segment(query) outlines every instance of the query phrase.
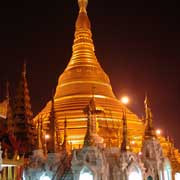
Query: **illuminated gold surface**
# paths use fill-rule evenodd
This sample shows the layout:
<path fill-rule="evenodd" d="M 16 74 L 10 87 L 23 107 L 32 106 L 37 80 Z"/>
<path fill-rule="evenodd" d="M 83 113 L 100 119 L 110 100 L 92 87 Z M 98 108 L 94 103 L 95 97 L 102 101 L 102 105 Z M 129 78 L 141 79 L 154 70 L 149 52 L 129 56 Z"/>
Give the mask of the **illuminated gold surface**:
<path fill-rule="evenodd" d="M 117 145 L 118 139 L 117 135 L 122 135 L 122 129 L 121 125 L 122 113 L 123 109 L 126 109 L 128 122 L 129 136 L 133 135 L 137 140 L 135 141 L 142 141 L 142 135 L 144 130 L 144 126 L 140 119 L 123 105 L 120 102 L 115 96 L 112 90 L 109 78 L 103 70 L 100 65 L 95 55 L 90 22 L 87 13 L 86 8 L 87 4 L 87 0 L 79 0 L 79 13 L 78 17 L 76 21 L 75 30 L 75 35 L 72 51 L 72 55 L 70 60 L 66 68 L 59 78 L 54 99 L 54 108 L 57 125 L 59 135 L 62 141 L 64 132 L 63 130 L 64 126 L 63 123 L 66 115 L 67 121 L 67 132 L 68 136 L 67 138 L 73 145 L 78 144 L 78 145 L 83 143 L 84 136 L 86 132 L 87 120 L 87 115 L 83 113 L 83 110 L 89 102 L 92 96 L 92 88 L 93 90 L 94 96 L 96 103 L 96 105 L 103 109 L 104 113 L 97 115 L 97 119 L 99 127 L 99 134 L 104 138 L 107 143 L 111 137 L 112 144 Z M 47 127 L 48 119 L 49 114 L 51 109 L 51 102 L 48 102 L 44 109 L 35 117 L 36 121 L 40 116 L 43 120 L 43 124 L 45 128 Z"/>

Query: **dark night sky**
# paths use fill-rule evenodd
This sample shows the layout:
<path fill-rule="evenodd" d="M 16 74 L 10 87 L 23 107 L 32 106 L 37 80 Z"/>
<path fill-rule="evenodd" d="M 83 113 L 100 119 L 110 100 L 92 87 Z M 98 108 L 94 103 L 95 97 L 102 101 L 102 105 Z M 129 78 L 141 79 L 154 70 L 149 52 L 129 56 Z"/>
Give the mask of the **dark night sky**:
<path fill-rule="evenodd" d="M 177 1 L 173 0 L 167 2 L 163 0 L 154 1 L 142 0 L 116 1 L 100 0 L 89 0 L 88 13 L 91 20 L 94 43 L 96 48 L 96 54 L 98 59 L 105 71 L 110 77 L 113 89 L 118 98 L 125 93 L 129 95 L 132 99 L 130 108 L 140 116 L 143 114 L 143 101 L 145 92 L 148 92 L 151 101 L 155 126 L 161 128 L 166 133 L 175 139 L 176 146 L 180 148 L 180 127 L 179 125 L 180 117 L 180 29 L 179 20 L 180 16 Z M 33 110 L 35 114 L 43 107 L 50 98 L 52 90 L 57 84 L 58 76 L 62 73 L 70 58 L 73 39 L 74 25 L 77 15 L 78 9 L 76 0 L 43 0 L 33 1 L 15 1 L 11 3 L 8 1 L 0 5 L 0 94 L 1 100 L 4 96 L 5 81 L 9 79 L 13 90 L 11 94 L 15 94 L 15 89 L 20 78 L 21 69 L 24 58 L 27 60 L 28 80 Z"/>

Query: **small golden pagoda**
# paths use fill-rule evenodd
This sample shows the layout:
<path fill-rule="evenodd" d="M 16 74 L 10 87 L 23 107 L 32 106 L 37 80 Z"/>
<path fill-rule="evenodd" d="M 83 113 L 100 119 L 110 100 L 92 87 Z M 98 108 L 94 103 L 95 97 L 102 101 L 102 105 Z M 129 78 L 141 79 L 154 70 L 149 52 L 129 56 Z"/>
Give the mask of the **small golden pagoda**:
<path fill-rule="evenodd" d="M 142 136 L 144 129 L 144 124 L 137 116 L 125 107 L 115 96 L 112 90 L 109 78 L 100 65 L 96 57 L 92 38 L 91 27 L 86 8 L 88 3 L 88 0 L 78 0 L 79 8 L 79 12 L 75 26 L 75 32 L 71 58 L 66 68 L 59 78 L 54 98 L 54 109 L 56 121 L 57 136 L 63 139 L 64 127 L 64 119 L 67 119 L 67 141 L 72 144 L 73 147 L 78 147 L 82 145 L 86 131 L 87 123 L 87 114 L 83 110 L 87 105 L 92 97 L 93 95 L 97 109 L 101 109 L 103 112 L 95 115 L 98 128 L 98 134 L 104 138 L 107 143 L 111 141 L 111 145 L 117 145 L 118 141 L 118 134 L 122 135 L 122 123 L 121 121 L 123 112 L 126 108 L 126 115 L 127 115 L 129 138 L 138 142 L 136 143 L 141 143 Z M 35 121 L 42 120 L 44 129 L 48 129 L 49 117 L 51 110 L 51 101 L 49 101 L 43 110 L 35 117 Z"/>

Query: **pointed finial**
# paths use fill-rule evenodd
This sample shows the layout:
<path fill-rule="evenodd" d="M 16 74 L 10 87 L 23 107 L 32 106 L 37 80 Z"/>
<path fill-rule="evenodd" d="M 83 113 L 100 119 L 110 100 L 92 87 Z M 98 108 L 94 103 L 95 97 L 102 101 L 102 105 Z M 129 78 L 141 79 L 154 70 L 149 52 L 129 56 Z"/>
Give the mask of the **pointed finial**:
<path fill-rule="evenodd" d="M 153 127 L 152 126 L 152 114 L 150 106 L 150 103 L 147 95 L 146 93 L 144 102 L 145 108 L 145 117 L 147 122 L 148 120 L 149 126 Z"/>
<path fill-rule="evenodd" d="M 86 9 L 88 2 L 87 0 L 78 0 L 79 8 L 79 13 L 78 17 L 76 21 L 76 30 L 75 35 L 77 32 L 77 30 L 79 30 L 78 33 L 83 32 L 82 37 L 84 37 L 84 31 L 90 30 L 91 26 L 87 13 Z M 86 37 L 85 35 L 86 39 L 88 35 L 89 38 L 91 38 L 91 34 L 90 32 L 86 32 Z M 79 38 L 79 35 L 78 36 Z"/>
<path fill-rule="evenodd" d="M 127 151 L 127 125 L 126 112 L 123 111 L 123 115 L 122 119 L 123 123 L 123 138 L 121 146 L 121 151 Z"/>
<path fill-rule="evenodd" d="M 54 94 L 53 92 L 55 91 L 52 91 L 51 107 L 51 110 L 49 116 L 49 123 L 50 121 L 49 126 L 49 133 L 51 137 L 51 140 L 49 144 L 49 148 L 48 146 L 50 152 L 52 153 L 56 152 L 56 135 L 57 137 L 56 130 L 56 119 L 54 105 Z"/>
<path fill-rule="evenodd" d="M 22 76 L 25 77 L 26 75 L 26 61 L 25 59 L 23 65 Z"/>
<path fill-rule="evenodd" d="M 86 9 L 88 4 L 88 0 L 78 0 L 78 1 L 80 12 L 86 12 Z"/>
<path fill-rule="evenodd" d="M 153 127 L 152 120 L 153 122 L 152 118 L 152 114 L 150 106 L 150 103 L 147 95 L 146 93 L 144 102 L 145 108 L 145 114 L 146 126 L 145 133 L 145 137 L 156 137 L 155 131 Z"/>
<path fill-rule="evenodd" d="M 42 116 L 41 119 L 38 115 L 38 119 L 37 130 L 37 149 L 42 149 Z"/>
<path fill-rule="evenodd" d="M 145 107 L 145 118 L 147 119 L 151 117 L 149 116 L 152 116 L 150 108 L 150 103 L 146 92 L 145 97 L 144 103 Z"/>
<path fill-rule="evenodd" d="M 92 146 L 94 143 L 92 137 L 92 136 L 91 132 L 92 134 L 91 129 L 92 129 L 91 124 L 91 112 L 89 108 L 89 105 L 87 108 L 87 116 L 88 114 L 87 121 L 87 129 L 84 140 L 84 145 L 85 147 L 90 146 Z"/>

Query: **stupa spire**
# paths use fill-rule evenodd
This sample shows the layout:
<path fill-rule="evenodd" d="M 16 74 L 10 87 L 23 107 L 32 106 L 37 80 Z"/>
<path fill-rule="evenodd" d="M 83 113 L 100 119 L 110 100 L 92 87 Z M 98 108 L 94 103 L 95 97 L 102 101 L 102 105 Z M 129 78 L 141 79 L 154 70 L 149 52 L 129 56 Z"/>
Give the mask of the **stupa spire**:
<path fill-rule="evenodd" d="M 146 94 L 144 102 L 145 108 L 145 115 L 146 125 L 145 134 L 145 138 L 149 138 L 156 137 L 155 131 L 153 127 L 152 110 L 151 112 L 150 104 L 149 100 L 147 95 Z"/>
<path fill-rule="evenodd" d="M 70 61 L 68 67 L 67 65 L 67 69 L 71 68 L 71 66 L 75 67 L 76 66 L 81 66 L 85 64 L 93 65 L 95 66 L 99 65 L 95 56 L 94 50 L 94 46 L 92 38 L 91 28 L 91 24 L 88 16 L 86 8 L 87 8 L 88 2 L 87 0 L 78 0 L 79 8 L 79 13 L 76 21 L 75 28 L 74 40 L 73 47 L 73 53 Z"/>

